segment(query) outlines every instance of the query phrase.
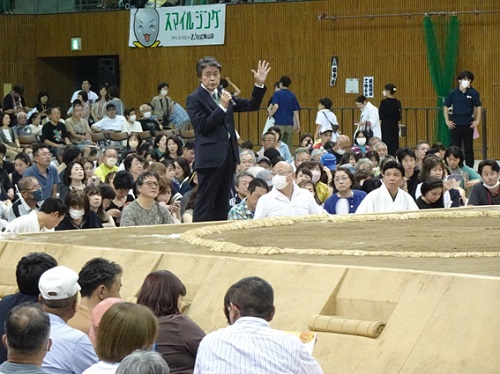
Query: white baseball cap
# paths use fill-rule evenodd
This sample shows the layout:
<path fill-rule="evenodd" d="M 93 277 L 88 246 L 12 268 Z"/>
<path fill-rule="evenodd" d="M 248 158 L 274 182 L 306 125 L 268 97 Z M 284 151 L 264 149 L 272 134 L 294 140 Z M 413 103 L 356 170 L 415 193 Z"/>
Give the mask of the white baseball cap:
<path fill-rule="evenodd" d="M 69 298 L 75 295 L 81 289 L 78 283 L 78 274 L 73 270 L 64 266 L 58 266 L 48 270 L 41 275 L 39 282 L 39 289 L 43 298 L 47 300 L 60 300 Z"/>

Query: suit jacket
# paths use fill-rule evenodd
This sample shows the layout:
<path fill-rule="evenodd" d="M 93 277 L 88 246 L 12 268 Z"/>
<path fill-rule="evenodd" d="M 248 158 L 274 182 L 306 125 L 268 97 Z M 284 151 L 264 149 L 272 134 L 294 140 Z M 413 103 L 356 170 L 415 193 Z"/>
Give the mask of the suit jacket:
<path fill-rule="evenodd" d="M 237 97 L 233 97 L 234 105 L 230 102 L 226 113 L 214 100 L 210 93 L 200 85 L 195 91 L 188 96 L 186 103 L 186 108 L 195 132 L 195 169 L 204 168 L 216 168 L 222 166 L 226 158 L 228 146 L 232 147 L 236 162 L 239 163 L 239 154 L 233 116 L 234 112 L 254 111 L 258 110 L 267 89 L 266 87 L 261 88 L 254 86 L 251 99 L 242 99 Z M 228 142 L 228 132 L 231 136 Z"/>

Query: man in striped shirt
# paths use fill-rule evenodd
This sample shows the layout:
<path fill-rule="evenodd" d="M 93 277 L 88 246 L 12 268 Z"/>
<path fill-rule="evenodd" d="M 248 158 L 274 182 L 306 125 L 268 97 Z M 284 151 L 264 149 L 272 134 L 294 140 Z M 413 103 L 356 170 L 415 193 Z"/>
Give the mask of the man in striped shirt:
<path fill-rule="evenodd" d="M 241 280 L 230 287 L 226 294 L 224 302 L 224 311 L 231 326 L 209 333 L 202 341 L 198 350 L 194 373 L 214 373 L 218 374 L 229 373 L 264 374 L 293 373 L 316 374 L 323 373 L 317 361 L 309 355 L 301 341 L 296 337 L 281 331 L 272 329 L 269 324 L 275 313 L 273 289 L 269 283 L 258 277 L 249 277 Z"/>

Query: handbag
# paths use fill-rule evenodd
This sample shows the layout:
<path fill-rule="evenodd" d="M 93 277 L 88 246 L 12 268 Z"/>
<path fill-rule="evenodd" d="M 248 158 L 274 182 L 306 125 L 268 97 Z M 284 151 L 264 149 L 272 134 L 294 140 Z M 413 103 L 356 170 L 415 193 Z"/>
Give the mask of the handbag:
<path fill-rule="evenodd" d="M 339 125 L 337 124 L 333 124 L 329 119 L 325 112 L 323 112 L 323 113 L 330 124 L 332 129 L 333 133 L 337 133 L 339 129 Z"/>

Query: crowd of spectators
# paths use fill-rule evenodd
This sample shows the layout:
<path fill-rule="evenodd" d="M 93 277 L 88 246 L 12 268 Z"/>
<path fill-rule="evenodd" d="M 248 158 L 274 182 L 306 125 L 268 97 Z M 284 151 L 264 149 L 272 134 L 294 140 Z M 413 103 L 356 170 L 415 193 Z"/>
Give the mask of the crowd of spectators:
<path fill-rule="evenodd" d="M 44 374 L 51 373 L 86 374 L 123 373 L 139 374 L 198 373 L 322 373 L 320 366 L 296 336 L 273 329 L 268 325 L 275 315 L 274 292 L 271 285 L 262 278 L 247 277 L 232 285 L 220 301 L 223 311 L 220 315 L 221 320 L 230 326 L 206 335 L 202 328 L 184 313 L 189 304 L 182 299 L 187 293 L 186 287 L 176 275 L 166 270 L 158 270 L 147 275 L 138 294 L 136 303 L 123 300 L 120 296 L 122 269 L 120 265 L 103 258 L 95 258 L 88 261 L 78 273 L 68 267 L 59 265 L 53 257 L 45 253 L 30 253 L 19 261 L 15 272 L 19 291 L 0 300 L 0 329 L 3 345 L 0 349 L 0 372 Z"/>

